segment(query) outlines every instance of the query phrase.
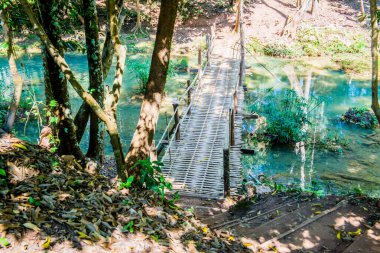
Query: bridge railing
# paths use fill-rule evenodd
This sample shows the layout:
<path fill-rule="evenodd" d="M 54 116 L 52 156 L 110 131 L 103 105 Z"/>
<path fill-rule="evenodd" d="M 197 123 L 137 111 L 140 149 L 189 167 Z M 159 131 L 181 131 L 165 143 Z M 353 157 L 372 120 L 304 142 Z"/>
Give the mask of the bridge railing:
<path fill-rule="evenodd" d="M 234 46 L 233 51 L 234 55 L 239 61 L 239 77 L 233 89 L 233 94 L 232 92 L 230 107 L 229 109 L 226 128 L 227 128 L 227 135 L 225 140 L 225 144 L 223 150 L 223 171 L 224 193 L 225 197 L 230 195 L 230 159 L 231 147 L 235 146 L 235 117 L 238 112 L 238 94 L 239 90 L 243 84 L 245 73 L 245 40 L 243 18 L 243 1 L 240 1 L 239 4 L 239 26 L 240 36 L 238 41 Z M 240 45 L 240 51 L 238 48 Z"/>
<path fill-rule="evenodd" d="M 198 52 L 198 70 L 196 76 L 191 80 L 187 80 L 187 88 L 179 98 L 173 101 L 173 109 L 174 111 L 172 117 L 170 119 L 166 118 L 166 127 L 157 144 L 156 147 L 152 147 L 155 151 L 155 155 L 157 156 L 166 148 L 167 152 L 162 156 L 160 160 L 163 161 L 168 154 L 171 161 L 171 156 L 170 149 L 172 144 L 175 140 L 179 140 L 181 137 L 180 127 L 186 115 L 191 114 L 191 108 L 195 99 L 192 94 L 197 94 L 198 89 L 201 87 L 203 74 L 210 65 L 210 56 L 212 52 L 214 46 L 215 34 L 215 23 L 211 28 L 211 33 L 206 35 L 206 50 L 203 55 L 202 49 L 203 48 L 199 47 Z M 205 64 L 204 61 L 204 54 L 205 56 Z"/>

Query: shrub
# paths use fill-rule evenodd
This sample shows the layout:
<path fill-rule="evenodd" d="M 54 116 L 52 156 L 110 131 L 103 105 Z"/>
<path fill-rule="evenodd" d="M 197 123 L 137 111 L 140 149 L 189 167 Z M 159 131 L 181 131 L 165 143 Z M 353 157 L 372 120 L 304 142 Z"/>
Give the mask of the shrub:
<path fill-rule="evenodd" d="M 292 50 L 287 45 L 278 43 L 272 43 L 274 44 L 269 44 L 264 46 L 263 51 L 265 55 L 275 57 L 283 57 L 283 58 L 287 57 L 291 57 L 293 54 Z"/>
<path fill-rule="evenodd" d="M 350 54 L 338 54 L 332 57 L 333 62 L 334 61 L 340 65 L 341 69 L 348 73 L 352 72 L 353 73 L 357 73 L 359 74 L 369 72 L 371 68 L 371 62 L 366 59 L 363 55 L 357 55 L 357 56 Z"/>
<path fill-rule="evenodd" d="M 248 50 L 252 53 L 260 54 L 264 53 L 264 46 L 263 44 L 258 38 L 254 37 L 253 36 L 247 45 Z"/>
<path fill-rule="evenodd" d="M 303 98 L 298 96 L 295 91 L 289 89 L 285 89 L 275 93 L 273 89 L 271 89 L 266 91 L 266 96 L 257 103 L 251 105 L 250 110 L 256 112 L 267 119 L 258 126 L 256 134 L 259 140 L 269 141 L 275 143 L 295 143 L 301 141 L 306 141 L 307 137 L 307 131 L 305 127 L 307 125 L 312 125 L 310 113 L 316 109 L 320 103 L 317 99 L 311 98 L 307 101 Z"/>
<path fill-rule="evenodd" d="M 151 61 L 149 58 L 146 58 L 142 60 L 131 60 L 128 64 L 128 66 L 132 71 L 137 81 L 138 85 L 138 89 L 137 93 L 144 93 L 146 89 L 146 85 L 149 77 L 149 73 L 150 69 Z M 169 64 L 168 73 L 168 77 L 170 77 L 174 75 L 176 71 L 182 71 L 182 67 L 187 69 L 187 65 L 188 63 L 186 59 L 179 60 L 175 60 L 171 59 Z"/>
<path fill-rule="evenodd" d="M 349 108 L 347 112 L 341 116 L 341 120 L 349 124 L 353 124 L 360 127 L 365 128 L 372 128 L 376 127 L 378 123 L 376 118 L 372 110 L 368 108 L 364 107 L 352 107 L 354 108 Z"/>
<path fill-rule="evenodd" d="M 137 81 L 138 85 L 138 93 L 142 93 L 145 92 L 146 88 L 147 81 L 148 81 L 150 65 L 150 60 L 147 58 L 144 59 L 140 61 L 136 60 L 134 60 L 128 63 L 130 69 L 131 69 Z"/>

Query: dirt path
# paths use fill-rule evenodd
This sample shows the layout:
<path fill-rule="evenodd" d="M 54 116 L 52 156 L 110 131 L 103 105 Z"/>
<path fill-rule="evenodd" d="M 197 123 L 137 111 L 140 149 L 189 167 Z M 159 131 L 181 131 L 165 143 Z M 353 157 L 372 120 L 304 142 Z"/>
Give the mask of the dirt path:
<path fill-rule="evenodd" d="M 306 195 L 292 195 L 280 193 L 276 195 L 260 195 L 254 203 L 244 202 L 227 211 L 226 203 L 184 199 L 182 204 L 186 207 L 193 205 L 197 215 L 201 220 L 219 233 L 231 233 L 235 239 L 239 239 L 254 252 L 277 252 L 281 253 L 294 252 L 340 252 L 344 253 L 357 252 L 369 252 L 373 253 L 380 252 L 380 239 L 379 232 L 380 226 L 378 222 L 380 218 L 379 209 L 375 201 L 359 198 L 345 198 L 333 196 L 322 198 L 316 198 Z"/>

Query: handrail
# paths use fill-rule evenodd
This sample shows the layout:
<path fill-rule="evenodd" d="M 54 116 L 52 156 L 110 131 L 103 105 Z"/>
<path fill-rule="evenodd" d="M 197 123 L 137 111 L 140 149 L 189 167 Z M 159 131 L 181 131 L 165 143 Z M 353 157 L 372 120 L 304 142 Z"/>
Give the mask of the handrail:
<path fill-rule="evenodd" d="M 200 86 L 199 82 L 202 78 L 203 74 L 206 70 L 209 64 L 209 59 L 207 56 L 206 60 L 206 62 L 200 74 L 198 70 L 198 72 L 193 79 L 190 84 L 180 97 L 175 101 L 179 104 L 183 101 L 184 101 L 190 90 L 194 88 L 196 85 L 195 93 L 197 92 Z M 179 111 L 179 105 L 174 111 L 173 115 L 172 116 L 168 122 L 164 132 L 161 137 L 157 145 L 156 146 L 157 148 L 161 146 L 162 145 L 164 140 L 167 135 L 169 136 L 170 132 L 174 129 L 169 130 L 172 122 L 173 122 L 175 116 Z M 170 148 L 172 142 L 177 132 L 179 127 L 182 123 L 184 118 L 183 115 L 187 115 L 187 114 L 192 106 L 192 101 L 181 114 L 182 118 L 179 123 L 174 130 L 170 139 L 169 138 L 168 148 Z M 207 49 L 206 50 L 205 54 L 206 56 L 210 55 L 212 52 L 214 46 L 215 34 L 215 23 L 212 27 L 211 32 L 210 42 Z M 165 154 L 161 160 L 166 156 L 166 152 Z"/>

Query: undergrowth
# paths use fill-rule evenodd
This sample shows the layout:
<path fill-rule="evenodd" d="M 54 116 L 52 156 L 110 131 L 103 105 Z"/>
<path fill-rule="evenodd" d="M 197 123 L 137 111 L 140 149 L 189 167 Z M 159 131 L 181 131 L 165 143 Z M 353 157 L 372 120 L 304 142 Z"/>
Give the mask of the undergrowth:
<path fill-rule="evenodd" d="M 286 58 L 309 57 L 315 57 L 324 56 L 331 57 L 333 61 L 340 65 L 343 70 L 347 72 L 361 74 L 370 71 L 370 63 L 367 58 L 369 50 L 369 44 L 362 35 L 357 35 L 343 34 L 342 32 L 330 29 L 325 29 L 305 28 L 298 31 L 296 38 L 290 43 L 285 44 L 280 42 L 270 43 L 263 43 L 260 39 L 253 37 L 247 44 L 247 50 L 255 54 L 276 57 Z"/>

